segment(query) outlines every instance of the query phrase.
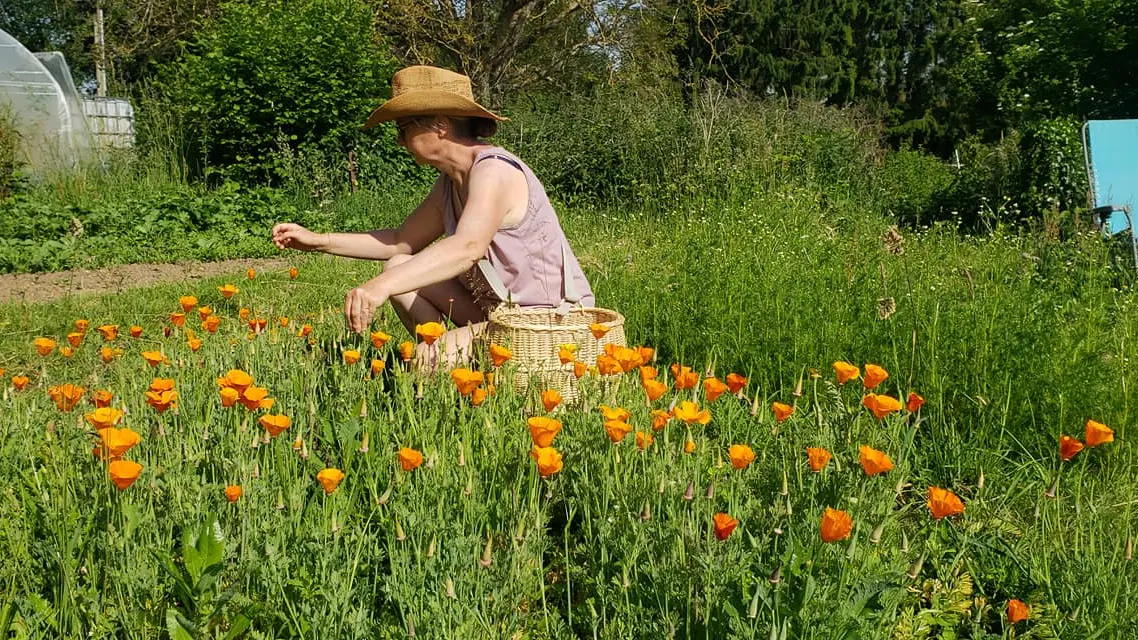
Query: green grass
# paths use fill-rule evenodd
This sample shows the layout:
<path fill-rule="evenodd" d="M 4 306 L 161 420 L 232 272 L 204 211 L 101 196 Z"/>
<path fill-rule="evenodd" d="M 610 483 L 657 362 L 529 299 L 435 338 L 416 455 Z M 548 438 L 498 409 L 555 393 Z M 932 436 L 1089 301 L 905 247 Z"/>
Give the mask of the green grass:
<path fill-rule="evenodd" d="M 1134 564 L 1126 556 L 1138 479 L 1128 429 L 1134 334 L 1132 280 L 1094 236 L 1072 234 L 1061 242 L 1030 232 L 999 229 L 983 237 L 965 237 L 946 227 L 907 231 L 900 256 L 881 240 L 889 224 L 859 201 L 788 187 L 732 201 L 684 201 L 663 211 L 563 209 L 562 220 L 602 303 L 625 314 L 631 343 L 655 346 L 662 376 L 671 362 L 746 375 L 758 412 L 726 395 L 711 404 L 712 422 L 690 430 L 697 452 L 681 452 L 688 431 L 673 420 L 647 452 L 606 440 L 597 404 L 627 406 L 634 429 L 648 431 L 648 410 L 634 372 L 615 382 L 590 381 L 583 407 L 559 413 L 564 471 L 542 481 L 530 459 L 525 420 L 535 403 L 510 392 L 509 365 L 488 403 L 472 408 L 445 377 L 421 380 L 401 371 L 369 380 L 365 365 L 408 338 L 389 311 L 380 322 L 396 339 L 377 353 L 364 339 L 346 334 L 339 310 L 345 290 L 376 272 L 374 264 L 298 255 L 301 277 L 232 275 L 242 293 L 225 303 L 215 291 L 223 279 L 31 306 L 0 306 L 0 367 L 33 378 L 25 392 L 6 388 L 0 407 L 0 558 L 0 618 L 20 637 L 163 637 L 179 614 L 200 626 L 201 637 L 223 637 L 247 618 L 257 637 L 409 637 L 426 637 L 771 638 L 908 637 L 1012 637 L 1002 611 L 1011 597 L 1030 603 L 1033 617 L 1014 629 L 1014 637 L 1123 638 L 1137 615 Z M 140 481 L 122 493 L 111 485 L 80 417 L 89 404 L 62 415 L 49 400 L 46 389 L 63 381 L 112 390 L 142 442 L 126 456 L 145 465 Z M 220 407 L 215 378 L 234 366 L 250 372 L 294 423 L 283 436 L 254 448 L 257 414 Z M 879 390 L 898 398 L 916 390 L 929 401 L 917 416 L 901 412 L 879 422 L 860 406 L 860 384 L 834 385 L 833 361 L 881 364 L 892 374 Z M 179 333 L 160 337 L 179 296 L 191 293 L 226 317 L 195 355 Z M 1080 438 L 1087 418 L 1113 426 L 1117 439 L 1060 465 L 1057 442 L 1062 432 Z M 91 320 L 91 332 L 72 359 L 35 357 L 31 340 L 40 335 L 62 338 L 78 316 Z M 236 308 L 314 325 L 314 345 L 280 328 L 249 340 Z M 104 365 L 94 327 L 105 322 L 144 326 L 142 339 L 119 338 L 124 356 Z M 935 523 L 924 505 L 928 486 L 950 487 L 967 505 L 964 515 Z M 180 395 L 178 413 L 157 414 L 142 398 L 155 375 L 174 377 Z M 817 531 L 826 506 L 850 511 L 856 526 L 849 540 L 824 545 Z M 861 443 L 887 451 L 897 467 L 883 476 L 865 478 L 856 459 Z M 405 445 L 423 451 L 428 463 L 408 474 L 397 469 L 396 451 Z M 821 445 L 836 455 L 823 474 L 810 473 L 803 448 Z M 739 518 L 739 528 L 724 542 L 711 535 L 712 515 L 722 511 Z M 347 478 L 327 497 L 313 478 L 325 466 L 343 468 Z M 749 443 L 757 458 L 745 471 L 731 469 L 726 448 Z M 138 352 L 161 347 L 172 363 L 150 371 Z M 776 426 L 769 407 L 773 400 L 797 405 L 791 419 Z M 348 367 L 339 356 L 346 347 L 364 350 L 365 362 Z M 215 559 L 219 577 L 178 592 L 178 582 L 198 582 Z M 227 505 L 221 490 L 234 482 L 246 489 L 240 501 Z M 877 315 L 881 298 L 892 298 L 897 308 L 886 320 Z M 690 394 L 670 391 L 654 408 Z M 289 446 L 299 434 L 309 457 Z M 1055 499 L 1044 496 L 1061 473 Z"/>

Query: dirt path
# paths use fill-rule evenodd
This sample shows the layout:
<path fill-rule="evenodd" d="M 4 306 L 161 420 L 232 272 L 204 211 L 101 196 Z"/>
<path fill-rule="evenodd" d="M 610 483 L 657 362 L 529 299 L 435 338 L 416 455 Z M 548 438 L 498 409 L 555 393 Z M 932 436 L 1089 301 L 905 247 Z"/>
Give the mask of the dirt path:
<path fill-rule="evenodd" d="M 289 261 L 282 259 L 238 259 L 218 262 L 183 262 L 168 264 L 134 264 L 113 266 L 101 269 L 29 274 L 0 275 L 0 303 L 33 303 L 48 302 L 62 297 L 112 292 L 168 282 L 190 281 L 226 273 L 239 273 L 251 267 L 259 271 L 265 271 L 288 268 Z"/>

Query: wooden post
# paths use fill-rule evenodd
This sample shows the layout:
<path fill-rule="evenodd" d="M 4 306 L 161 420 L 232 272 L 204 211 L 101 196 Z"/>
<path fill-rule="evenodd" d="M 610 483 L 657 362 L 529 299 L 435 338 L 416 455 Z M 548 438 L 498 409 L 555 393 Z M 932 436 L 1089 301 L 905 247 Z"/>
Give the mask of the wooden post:
<path fill-rule="evenodd" d="M 103 10 L 100 3 L 96 10 L 94 29 L 94 35 L 96 51 L 95 62 L 97 86 L 97 96 L 104 98 L 107 94 L 106 66 L 105 53 L 104 24 L 104 17 Z"/>
<path fill-rule="evenodd" d="M 348 166 L 350 181 L 350 193 L 355 194 L 358 188 L 358 177 L 356 159 L 356 157 L 353 149 L 348 152 Z"/>

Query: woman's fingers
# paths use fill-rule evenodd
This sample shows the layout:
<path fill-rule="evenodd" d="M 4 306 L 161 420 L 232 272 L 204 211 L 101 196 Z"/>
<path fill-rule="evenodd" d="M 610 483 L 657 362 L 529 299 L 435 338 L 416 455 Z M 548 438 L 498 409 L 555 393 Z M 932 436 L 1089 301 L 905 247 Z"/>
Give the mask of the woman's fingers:
<path fill-rule="evenodd" d="M 350 328 L 354 332 L 361 333 L 369 326 L 374 310 L 370 299 L 362 289 L 356 288 L 348 292 L 345 302 L 345 317 Z"/>

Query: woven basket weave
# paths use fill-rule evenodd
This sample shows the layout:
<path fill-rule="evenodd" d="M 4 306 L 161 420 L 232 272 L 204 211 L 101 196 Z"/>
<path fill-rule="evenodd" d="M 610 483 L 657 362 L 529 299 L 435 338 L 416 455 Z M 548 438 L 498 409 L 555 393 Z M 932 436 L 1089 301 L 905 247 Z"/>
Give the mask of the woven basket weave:
<path fill-rule="evenodd" d="M 623 316 L 615 311 L 598 307 L 575 308 L 562 318 L 553 309 L 510 307 L 502 306 L 490 312 L 485 336 L 487 343 L 496 343 L 510 348 L 518 370 L 514 386 L 518 393 L 525 393 L 532 379 L 538 380 L 543 389 L 553 388 L 559 391 L 566 402 L 573 402 L 578 396 L 577 380 L 573 373 L 572 363 L 562 365 L 558 357 L 559 345 L 568 343 L 578 345 L 577 359 L 592 366 L 607 344 L 626 346 Z M 603 324 L 611 329 L 598 341 L 588 327 L 594 323 Z"/>

